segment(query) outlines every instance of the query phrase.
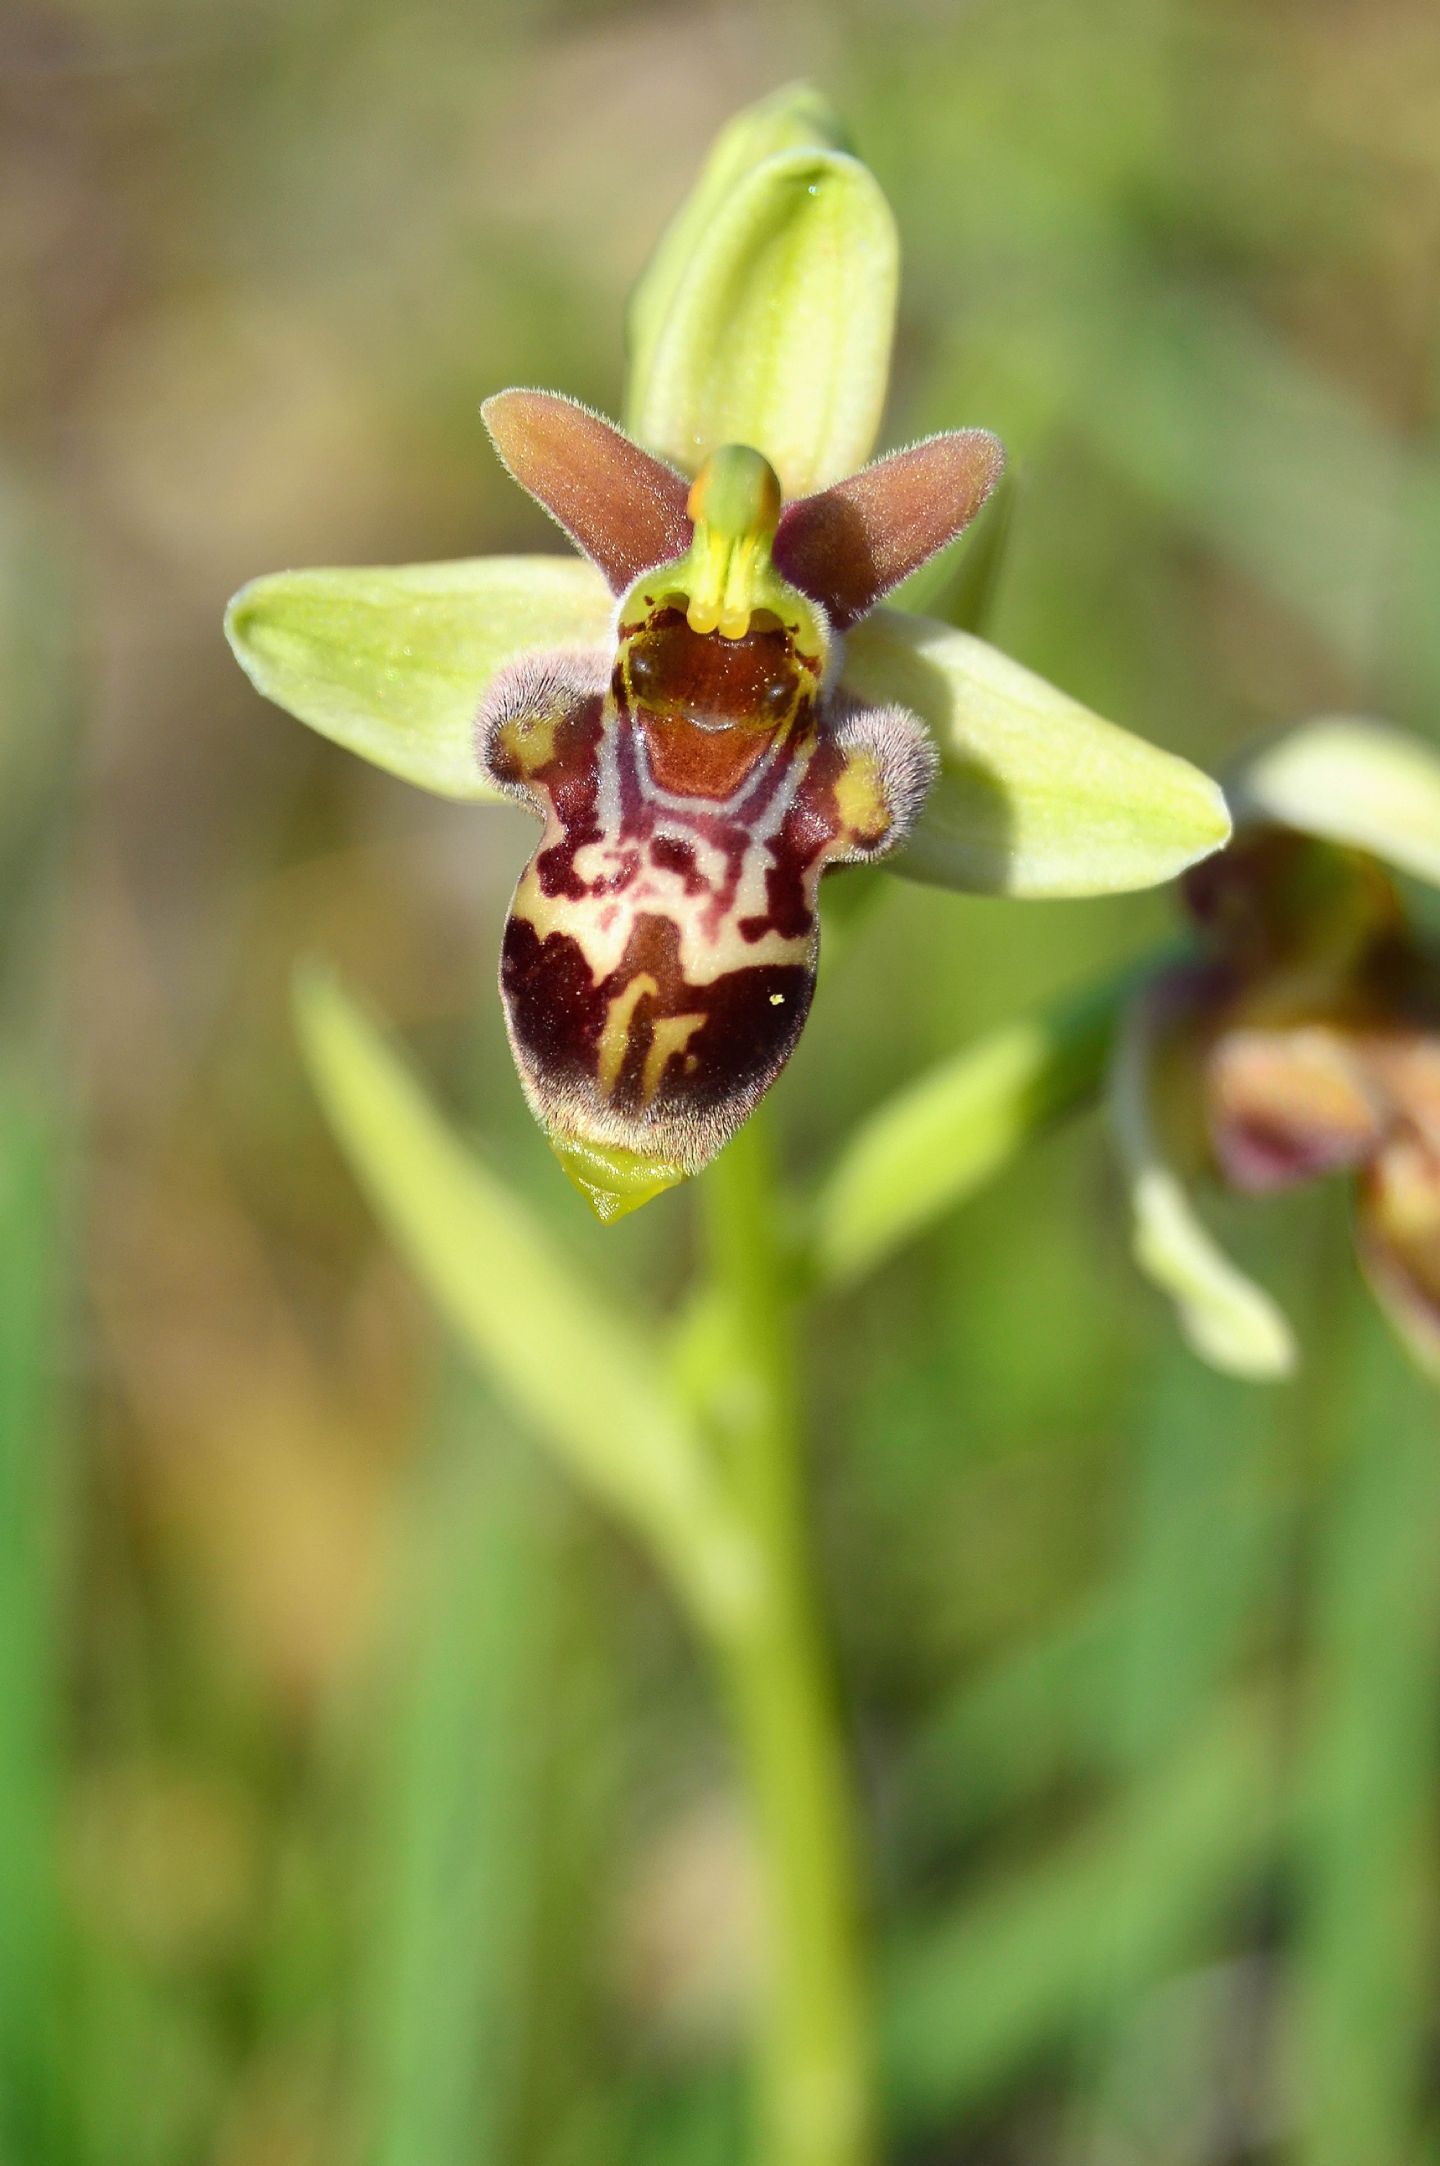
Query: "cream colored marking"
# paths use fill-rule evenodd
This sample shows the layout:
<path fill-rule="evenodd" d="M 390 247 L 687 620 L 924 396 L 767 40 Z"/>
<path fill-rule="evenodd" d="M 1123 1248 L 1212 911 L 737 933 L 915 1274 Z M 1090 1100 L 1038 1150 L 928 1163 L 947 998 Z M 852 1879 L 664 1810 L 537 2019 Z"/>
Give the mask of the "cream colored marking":
<path fill-rule="evenodd" d="M 672 1055 L 684 1053 L 692 1036 L 706 1022 L 706 1014 L 700 1013 L 656 1019 L 652 1027 L 652 1041 L 646 1057 L 642 1074 L 642 1102 L 648 1108 L 658 1091 L 667 1064 Z"/>
<path fill-rule="evenodd" d="M 756 943 L 742 941 L 734 929 L 741 916 L 763 914 L 768 905 L 764 885 L 765 853 L 757 849 L 749 851 L 734 906 L 713 933 L 704 924 L 708 896 L 685 897 L 678 878 L 650 873 L 639 889 L 628 892 L 610 923 L 604 922 L 594 897 L 546 896 L 531 861 L 522 875 L 512 903 L 512 915 L 528 920 L 542 940 L 552 934 L 570 935 L 581 946 L 596 986 L 618 968 L 638 910 L 670 918 L 679 931 L 681 968 L 688 983 L 705 986 L 735 969 L 806 962 L 814 943 L 814 932 L 790 937 L 769 928 Z M 595 859 L 580 851 L 581 878 L 591 877 Z"/>
<path fill-rule="evenodd" d="M 770 1005 L 783 1005 L 785 996 L 777 991 L 770 996 Z"/>
<path fill-rule="evenodd" d="M 603 1096 L 611 1097 L 617 1083 L 627 1050 L 634 1011 L 642 997 L 658 995 L 658 985 L 652 975 L 640 973 L 629 981 L 625 988 L 609 1002 L 597 1049 L 597 1086 Z"/>

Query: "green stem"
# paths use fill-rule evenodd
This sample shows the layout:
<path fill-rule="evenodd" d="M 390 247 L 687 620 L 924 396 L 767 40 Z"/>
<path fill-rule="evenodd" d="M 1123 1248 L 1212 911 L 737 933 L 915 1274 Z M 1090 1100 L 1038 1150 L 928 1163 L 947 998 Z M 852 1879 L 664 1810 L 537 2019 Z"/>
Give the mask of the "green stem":
<path fill-rule="evenodd" d="M 705 1182 L 712 1270 L 731 1313 L 739 1374 L 728 1439 L 733 1497 L 762 1558 L 763 1590 L 753 1614 L 718 1647 L 759 1854 L 764 1934 L 763 2002 L 759 2014 L 758 2071 L 763 2166 L 869 2166 L 875 2155 L 870 2028 L 861 1944 L 856 1841 L 844 1744 L 815 1604 L 796 1368 L 793 1299 L 777 1224 L 777 1183 L 762 1120 L 753 1119 L 714 1165 Z"/>

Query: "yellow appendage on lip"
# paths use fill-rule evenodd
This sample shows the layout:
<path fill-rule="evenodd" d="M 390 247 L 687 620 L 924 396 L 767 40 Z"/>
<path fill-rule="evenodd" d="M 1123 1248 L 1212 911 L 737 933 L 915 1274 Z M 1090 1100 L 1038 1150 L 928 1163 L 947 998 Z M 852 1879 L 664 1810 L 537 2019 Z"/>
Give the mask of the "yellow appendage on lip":
<path fill-rule="evenodd" d="M 546 1137 L 566 1176 L 585 1199 L 601 1223 L 613 1223 L 686 1178 L 685 1170 L 678 1162 L 661 1157 L 651 1158 L 618 1146 L 606 1146 L 552 1132 Z"/>

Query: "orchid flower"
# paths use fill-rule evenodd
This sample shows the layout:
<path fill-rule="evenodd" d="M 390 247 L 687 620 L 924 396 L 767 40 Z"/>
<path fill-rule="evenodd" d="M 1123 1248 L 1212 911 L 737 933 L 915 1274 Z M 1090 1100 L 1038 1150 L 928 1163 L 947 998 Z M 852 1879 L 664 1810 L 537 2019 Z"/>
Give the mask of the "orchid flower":
<path fill-rule="evenodd" d="M 1239 769 L 1231 789 L 1238 830 L 1231 848 L 1186 875 L 1181 890 L 1196 936 L 1192 954 L 1152 980 L 1136 999 L 1120 1038 L 1113 1107 L 1131 1178 L 1137 1260 L 1174 1300 L 1182 1328 L 1194 1348 L 1217 1367 L 1255 1377 L 1284 1375 L 1297 1361 L 1293 1332 L 1273 1300 L 1223 1256 L 1196 1213 L 1187 1181 L 1206 1178 L 1253 1197 L 1336 1173 L 1355 1180 L 1358 1254 L 1376 1294 L 1423 1367 L 1440 1374 L 1440 948 L 1416 927 L 1389 870 L 1440 886 L 1440 759 L 1420 741 L 1382 724 L 1336 717 L 1312 721 L 1273 742 Z"/>
<path fill-rule="evenodd" d="M 292 572 L 256 580 L 233 600 L 226 624 L 237 657 L 261 691 L 319 731 L 406 780 L 453 798 L 512 797 L 541 821 L 540 839 L 517 884 L 502 942 L 501 990 L 525 1094 L 563 1167 L 603 1219 L 619 1216 L 709 1163 L 770 1087 L 798 1041 L 816 984 L 819 880 L 830 869 L 884 858 L 904 877 L 964 890 L 1023 895 L 1112 893 L 1168 879 L 1224 842 L 1229 820 L 1217 787 L 1188 764 L 1105 722 L 970 634 L 881 606 L 883 597 L 977 517 L 1001 474 L 1003 452 L 986 429 L 956 428 L 869 465 L 886 385 L 898 270 L 894 224 L 879 188 L 812 93 L 789 90 L 732 122 L 659 247 L 632 305 L 629 433 L 553 391 L 501 391 L 481 409 L 501 460 L 577 545 L 581 557 L 503 557 L 399 569 Z"/>

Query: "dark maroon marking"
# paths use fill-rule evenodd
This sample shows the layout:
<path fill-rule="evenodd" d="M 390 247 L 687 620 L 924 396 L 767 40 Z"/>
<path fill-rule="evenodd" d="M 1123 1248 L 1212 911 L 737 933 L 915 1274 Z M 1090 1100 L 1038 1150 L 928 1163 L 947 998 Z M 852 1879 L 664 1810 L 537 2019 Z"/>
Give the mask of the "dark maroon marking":
<path fill-rule="evenodd" d="M 670 919 L 645 913 L 638 917 L 619 965 L 596 987 L 580 944 L 569 934 L 552 933 L 543 940 L 527 919 L 510 917 L 502 948 L 501 985 L 517 1044 L 528 1066 L 549 1090 L 591 1099 L 598 1115 L 613 1110 L 629 1118 L 660 1122 L 689 1113 L 702 1116 L 757 1094 L 782 1068 L 800 1035 L 814 988 L 812 964 L 763 965 L 732 970 L 705 987 L 687 982 L 681 969 L 679 931 Z M 637 975 L 649 975 L 660 990 L 636 1002 L 624 1061 L 612 1097 L 602 1097 L 595 1083 L 599 1041 L 611 1000 L 621 994 Z M 641 1081 L 655 1020 L 699 1013 L 705 1017 L 681 1053 L 670 1056 L 650 1107 L 643 1103 Z"/>
<path fill-rule="evenodd" d="M 501 756 L 502 735 L 498 732 L 487 752 L 490 770 L 498 781 L 518 783 L 542 809 L 547 801 L 562 829 L 562 838 L 536 855 L 536 875 L 545 894 L 579 900 L 590 890 L 576 875 L 573 862 L 579 849 L 603 836 L 597 818 L 599 748 L 604 736 L 603 701 L 597 696 L 580 703 L 556 725 L 553 756 L 530 775 L 524 775 L 513 760 Z"/>
<path fill-rule="evenodd" d="M 619 804 L 619 837 L 645 841 L 654 827 L 654 807 L 642 784 L 633 723 L 628 716 L 616 717 L 616 764 Z"/>
<path fill-rule="evenodd" d="M 800 938 L 814 927 L 814 893 L 824 867 L 820 860 L 846 830 L 839 812 L 836 785 L 844 763 L 845 753 L 828 738 L 821 738 L 779 831 L 767 844 L 770 860 L 766 870 L 766 913 L 739 919 L 737 928 L 743 938 L 754 943 L 772 930 L 787 938 Z"/>
<path fill-rule="evenodd" d="M 543 942 L 530 922 L 513 914 L 507 919 L 502 946 L 500 985 L 513 1028 L 529 1062 L 547 1082 L 563 1087 L 593 1084 L 599 1034 L 607 1012 L 607 993 L 593 983 L 593 974 L 578 942 L 568 935 L 551 934 Z"/>
<path fill-rule="evenodd" d="M 748 829 L 757 825 L 788 777 L 793 764 L 809 759 L 814 736 L 808 717 L 808 709 L 802 706 L 800 723 L 775 749 L 773 755 L 759 771 L 753 784 L 734 809 L 733 818 Z"/>
<path fill-rule="evenodd" d="M 656 835 L 650 843 L 650 860 L 658 869 L 678 875 L 682 879 L 684 894 L 689 897 L 706 891 L 708 884 L 698 870 L 694 845 L 674 835 Z"/>

